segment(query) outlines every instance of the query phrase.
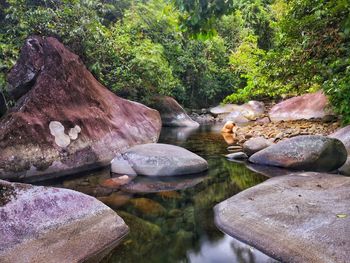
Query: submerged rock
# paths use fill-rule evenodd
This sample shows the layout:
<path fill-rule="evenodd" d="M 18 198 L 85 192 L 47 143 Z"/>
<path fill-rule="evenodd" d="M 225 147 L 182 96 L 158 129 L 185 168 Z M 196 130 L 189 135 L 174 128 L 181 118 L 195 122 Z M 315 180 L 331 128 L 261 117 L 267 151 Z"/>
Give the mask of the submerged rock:
<path fill-rule="evenodd" d="M 154 200 L 142 197 L 143 198 L 134 198 L 129 201 L 136 210 L 144 215 L 155 216 L 160 216 L 165 214 L 166 212 L 166 210 L 162 205 L 155 201 Z"/>
<path fill-rule="evenodd" d="M 96 262 L 118 244 L 128 232 L 128 228 L 122 219 L 112 210 L 92 197 L 71 190 L 46 187 L 41 187 L 15 183 L 10 183 L 0 180 L 0 262 L 9 263 L 14 262 L 18 263 L 25 262 L 82 262 L 86 260 Z"/>
<path fill-rule="evenodd" d="M 246 153 L 242 152 L 234 152 L 236 153 L 231 153 L 224 156 L 227 157 L 228 159 L 235 160 L 243 160 L 248 159 L 248 157 Z"/>
<path fill-rule="evenodd" d="M 139 175 L 154 176 L 167 176 L 191 174 L 199 173 L 208 169 L 208 164 L 206 160 L 195 154 L 181 147 L 167 144 L 158 144 L 155 143 L 151 144 L 146 144 L 134 146 L 125 151 L 112 162 L 112 172 L 117 173 L 125 172 L 129 170 L 131 171 L 131 175 L 135 174 Z M 114 165 L 115 160 L 119 165 Z M 124 162 L 120 162 L 121 158 L 123 158 Z"/>
<path fill-rule="evenodd" d="M 328 116 L 333 114 L 329 107 L 330 107 L 329 102 L 327 98 L 322 91 L 318 92 L 304 95 L 291 98 L 281 102 L 272 107 L 269 113 L 269 116 L 272 122 L 281 121 L 285 121 L 306 119 L 319 118 L 324 118 Z"/>
<path fill-rule="evenodd" d="M 285 262 L 348 262 L 350 251 L 350 205 L 350 198 L 349 194 L 350 178 L 331 174 L 309 173 L 302 173 L 277 177 L 270 179 L 265 182 L 244 191 L 220 203 L 214 208 L 216 225 L 224 232 L 254 247 L 276 259 Z"/>
<path fill-rule="evenodd" d="M 168 127 L 198 127 L 200 124 L 192 120 L 178 102 L 174 99 L 170 97 L 166 96 L 160 96 L 153 98 L 152 104 L 151 102 L 151 107 L 159 111 L 162 121 L 162 125 Z"/>
<path fill-rule="evenodd" d="M 279 142 L 252 155 L 249 159 L 250 162 L 258 164 L 275 166 L 298 170 L 323 171 L 332 171 L 340 167 L 345 163 L 347 156 L 346 150 L 342 142 L 336 139 L 321 136 L 311 135 L 307 135 L 305 136 L 299 136 Z"/>
<path fill-rule="evenodd" d="M 158 112 L 143 105 L 120 98 L 101 85 L 86 68 L 78 57 L 67 49 L 55 38 L 31 37 L 26 40 L 21 52 L 20 58 L 14 68 L 9 73 L 10 90 L 14 97 L 22 96 L 12 110 L 0 120 L 0 178 L 16 180 L 20 179 L 41 180 L 72 173 L 79 172 L 102 166 L 108 165 L 116 154 L 135 144 L 157 142 L 161 127 L 161 120 Z"/>
<path fill-rule="evenodd" d="M 270 146 L 274 143 L 269 140 L 262 137 L 253 137 L 255 138 L 251 138 L 244 143 L 243 146 L 243 151 L 249 156 L 253 155 L 253 154 Z"/>

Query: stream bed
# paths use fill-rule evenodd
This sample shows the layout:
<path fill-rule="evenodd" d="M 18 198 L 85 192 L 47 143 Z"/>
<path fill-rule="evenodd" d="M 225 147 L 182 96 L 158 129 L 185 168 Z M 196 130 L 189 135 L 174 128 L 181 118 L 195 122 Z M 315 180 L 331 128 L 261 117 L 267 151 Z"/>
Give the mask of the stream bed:
<path fill-rule="evenodd" d="M 105 169 L 80 176 L 66 178 L 49 182 L 49 185 L 68 188 L 94 196 L 116 211 L 125 221 L 130 228 L 130 232 L 123 242 L 104 259 L 104 263 L 128 262 L 133 263 L 160 263 L 175 262 L 212 263 L 237 262 L 241 263 L 278 262 L 253 248 L 223 233 L 215 227 L 213 208 L 216 204 L 248 188 L 265 181 L 267 177 L 247 169 L 244 164 L 228 161 L 224 156 L 227 152 L 227 145 L 220 132 L 209 126 L 202 126 L 198 129 L 178 128 L 163 128 L 159 142 L 177 145 L 185 148 L 207 159 L 210 169 L 205 173 L 193 176 L 184 176 L 164 178 L 148 178 L 140 176 L 135 178 L 132 182 L 118 190 L 101 186 L 101 182 L 111 177 L 109 171 Z"/>

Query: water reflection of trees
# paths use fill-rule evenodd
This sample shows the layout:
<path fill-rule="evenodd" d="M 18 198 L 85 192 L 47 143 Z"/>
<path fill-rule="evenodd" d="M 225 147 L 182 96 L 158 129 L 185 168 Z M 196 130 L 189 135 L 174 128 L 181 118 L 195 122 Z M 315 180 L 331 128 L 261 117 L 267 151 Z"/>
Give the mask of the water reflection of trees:
<path fill-rule="evenodd" d="M 129 202 L 128 205 L 122 207 L 118 212 L 125 220 L 130 227 L 130 233 L 121 246 L 118 247 L 106 262 L 188 262 L 187 254 L 190 250 L 196 252 L 200 251 L 201 245 L 201 240 L 214 243 L 223 238 L 223 235 L 216 227 L 213 220 L 214 217 L 213 208 L 216 204 L 249 187 L 253 186 L 265 180 L 263 176 L 258 175 L 246 169 L 243 165 L 229 162 L 224 158 L 219 157 L 209 159 L 210 172 L 206 179 L 192 188 L 176 191 L 176 198 L 169 195 L 169 199 L 160 193 L 142 194 L 135 194 L 135 198 L 143 197 L 145 199 L 149 199 L 165 208 L 165 213 L 160 216 L 149 213 L 141 212 Z M 238 254 L 242 252 L 237 251 Z"/>

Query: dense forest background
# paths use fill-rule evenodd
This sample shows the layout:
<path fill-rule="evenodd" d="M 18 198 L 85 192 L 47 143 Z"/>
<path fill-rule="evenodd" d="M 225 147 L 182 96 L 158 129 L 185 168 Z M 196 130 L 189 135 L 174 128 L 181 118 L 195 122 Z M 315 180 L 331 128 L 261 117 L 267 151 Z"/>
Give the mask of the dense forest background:
<path fill-rule="evenodd" d="M 277 99 L 322 89 L 330 96 L 331 101 L 338 113 L 342 115 L 345 122 L 350 122 L 350 4 L 348 0 L 236 0 L 232 1 L 216 0 L 207 1 L 149 0 L 0 0 L 0 88 L 6 93 L 6 74 L 18 57 L 19 50 L 26 37 L 35 34 L 50 36 L 55 36 L 81 57 L 84 62 L 97 79 L 120 96 L 145 103 L 156 94 L 171 95 L 187 107 L 195 108 L 208 107 L 223 101 L 237 103 L 253 99 Z"/>

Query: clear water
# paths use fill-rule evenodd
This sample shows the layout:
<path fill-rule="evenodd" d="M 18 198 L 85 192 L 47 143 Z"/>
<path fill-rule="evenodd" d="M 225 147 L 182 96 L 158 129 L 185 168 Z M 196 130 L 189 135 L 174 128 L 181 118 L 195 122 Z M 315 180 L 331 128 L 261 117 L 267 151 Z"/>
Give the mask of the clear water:
<path fill-rule="evenodd" d="M 277 262 L 256 250 L 223 233 L 215 227 L 213 208 L 216 204 L 246 189 L 262 182 L 268 178 L 249 170 L 242 164 L 228 161 L 224 156 L 227 152 L 227 144 L 219 132 L 209 127 L 202 127 L 197 130 L 173 128 L 164 128 L 159 142 L 173 144 L 181 146 L 205 158 L 209 164 L 209 169 L 206 173 L 194 176 L 186 176 L 166 178 L 154 178 L 138 177 L 128 186 L 120 190 L 102 187 L 100 182 L 110 177 L 109 171 L 102 171 L 81 177 L 66 179 L 56 185 L 69 188 L 95 196 L 116 211 L 125 221 L 130 228 L 130 233 L 116 249 L 105 259 L 104 263 L 130 262 L 134 263 L 145 262 L 157 263 L 178 262 L 209 263 L 234 262 L 246 263 L 261 262 Z"/>

